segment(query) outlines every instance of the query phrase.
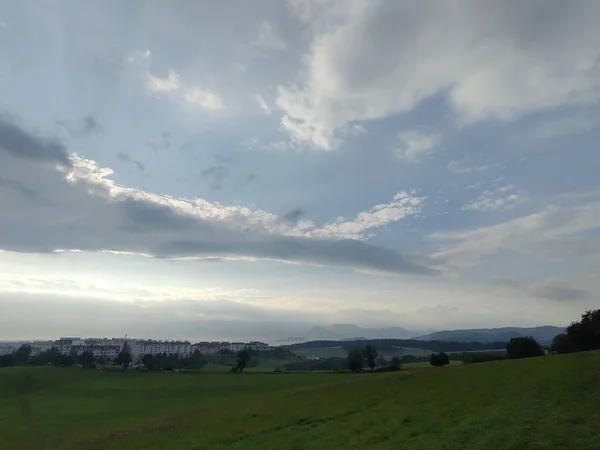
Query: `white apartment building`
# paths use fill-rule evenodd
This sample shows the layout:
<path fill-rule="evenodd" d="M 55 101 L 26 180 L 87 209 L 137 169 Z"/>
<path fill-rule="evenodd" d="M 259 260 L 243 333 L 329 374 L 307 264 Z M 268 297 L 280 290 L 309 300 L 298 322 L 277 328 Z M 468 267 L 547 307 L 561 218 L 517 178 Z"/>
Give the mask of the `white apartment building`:
<path fill-rule="evenodd" d="M 40 353 L 51 350 L 54 346 L 54 341 L 48 340 L 46 341 L 34 341 L 30 343 L 31 349 L 31 356 L 36 356 L 40 355 Z"/>
<path fill-rule="evenodd" d="M 12 353 L 18 349 L 18 347 L 11 343 L 0 343 L 0 356 L 8 355 Z"/>
<path fill-rule="evenodd" d="M 192 344 L 188 341 L 146 340 L 141 340 L 138 339 L 134 340 L 128 340 L 127 344 L 131 347 L 132 358 L 134 361 L 139 360 L 146 354 L 150 354 L 154 355 L 166 353 L 168 355 L 177 354 L 181 357 L 189 357 L 192 353 Z"/>
<path fill-rule="evenodd" d="M 37 356 L 42 352 L 55 348 L 62 354 L 67 355 L 74 353 L 79 355 L 86 351 L 91 351 L 95 358 L 111 361 L 117 358 L 120 352 L 124 350 L 126 344 L 134 362 L 138 362 L 147 354 L 155 355 L 164 353 L 168 355 L 177 354 L 181 357 L 190 357 L 196 350 L 205 355 L 212 355 L 224 350 L 236 352 L 247 348 L 258 351 L 269 349 L 268 344 L 256 341 L 247 343 L 239 342 L 200 342 L 192 345 L 189 341 L 113 338 L 96 338 L 62 337 L 55 341 L 9 342 L 0 343 L 0 355 L 10 354 L 18 349 L 24 342 L 32 347 L 32 356 Z"/>

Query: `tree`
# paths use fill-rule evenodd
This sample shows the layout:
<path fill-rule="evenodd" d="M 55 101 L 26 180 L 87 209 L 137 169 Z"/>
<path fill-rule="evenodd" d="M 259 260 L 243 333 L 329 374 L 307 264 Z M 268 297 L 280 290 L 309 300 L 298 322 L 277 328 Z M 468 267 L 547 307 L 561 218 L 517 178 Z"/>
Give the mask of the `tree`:
<path fill-rule="evenodd" d="M 122 365 L 124 369 L 128 369 L 126 368 L 131 364 L 132 360 L 132 356 L 131 355 L 128 351 L 122 350 L 118 355 L 115 362 L 120 365 Z"/>
<path fill-rule="evenodd" d="M 401 359 L 396 356 L 393 356 L 390 362 L 389 367 L 393 369 L 400 369 L 402 364 Z"/>
<path fill-rule="evenodd" d="M 243 372 L 243 371 L 251 360 L 251 354 L 247 349 L 243 349 L 243 350 L 238 351 L 236 357 L 236 362 L 235 371 L 239 372 Z"/>
<path fill-rule="evenodd" d="M 90 350 L 85 350 L 85 351 L 81 353 L 78 357 L 78 363 L 87 368 L 95 368 L 95 358 L 92 351 Z"/>
<path fill-rule="evenodd" d="M 53 347 L 49 349 L 41 352 L 37 356 L 32 358 L 32 361 L 37 364 L 47 364 L 60 365 L 61 360 L 63 356 L 57 348 Z"/>
<path fill-rule="evenodd" d="M 531 357 L 543 356 L 545 353 L 539 343 L 532 337 L 512 337 L 506 345 L 507 357 L 510 359 L 526 358 Z"/>
<path fill-rule="evenodd" d="M 436 354 L 435 353 L 431 354 L 430 359 L 430 364 L 437 367 L 441 367 L 449 365 L 450 363 L 448 355 L 444 352 L 440 352 Z"/>
<path fill-rule="evenodd" d="M 573 352 L 572 347 L 569 337 L 567 333 L 563 333 L 556 335 L 553 339 L 550 349 L 551 352 L 560 354 Z"/>
<path fill-rule="evenodd" d="M 149 370 L 154 370 L 156 366 L 156 362 L 154 356 L 151 354 L 145 354 L 142 359 L 142 362 L 145 367 Z"/>
<path fill-rule="evenodd" d="M 581 321 L 571 323 L 566 330 L 570 351 L 584 351 L 600 349 L 600 309 L 592 311 L 586 311 L 581 317 Z"/>
<path fill-rule="evenodd" d="M 351 371 L 356 372 L 362 370 L 364 366 L 365 360 L 363 353 L 363 349 L 358 347 L 352 349 L 348 351 L 347 362 L 348 360 L 348 367 Z"/>
<path fill-rule="evenodd" d="M 17 365 L 27 364 L 30 359 L 32 350 L 30 345 L 26 344 L 23 344 L 15 351 L 13 356 L 14 358 L 14 364 Z"/>
<path fill-rule="evenodd" d="M 374 370 L 377 357 L 378 357 L 378 353 L 377 349 L 373 346 L 369 345 L 367 345 L 362 351 L 364 359 L 365 359 L 367 364 L 371 369 L 372 370 Z"/>

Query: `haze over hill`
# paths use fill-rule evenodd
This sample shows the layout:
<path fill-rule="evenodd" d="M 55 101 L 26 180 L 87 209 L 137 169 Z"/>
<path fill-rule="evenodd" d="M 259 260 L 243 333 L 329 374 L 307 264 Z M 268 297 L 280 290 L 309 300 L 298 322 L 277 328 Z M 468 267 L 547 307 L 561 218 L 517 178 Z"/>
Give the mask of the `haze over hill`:
<path fill-rule="evenodd" d="M 553 337 L 563 331 L 564 327 L 549 326 L 549 325 L 534 327 L 511 327 L 451 330 L 438 331 L 430 330 L 426 331 L 408 330 L 402 327 L 369 328 L 351 324 L 334 324 L 332 325 L 314 326 L 306 333 L 297 337 L 290 337 L 280 343 L 287 343 L 309 341 L 330 340 L 335 341 L 369 339 L 408 339 L 458 341 L 496 342 L 507 341 L 512 337 L 525 336 L 532 336 L 542 343 L 550 343 Z"/>
<path fill-rule="evenodd" d="M 508 327 L 484 329 L 448 330 L 440 331 L 417 337 L 417 339 L 424 340 L 464 341 L 490 342 L 507 341 L 514 337 L 531 336 L 543 344 L 549 344 L 556 335 L 564 331 L 564 327 L 548 326 L 530 327 L 529 328 L 519 327 Z"/>

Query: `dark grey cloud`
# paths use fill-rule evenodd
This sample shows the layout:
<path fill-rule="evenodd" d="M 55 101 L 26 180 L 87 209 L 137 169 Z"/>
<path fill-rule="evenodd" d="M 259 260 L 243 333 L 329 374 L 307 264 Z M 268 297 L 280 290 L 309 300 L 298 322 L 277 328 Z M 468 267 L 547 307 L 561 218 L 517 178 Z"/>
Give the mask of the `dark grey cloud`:
<path fill-rule="evenodd" d="M 0 249 L 21 252 L 39 253 L 60 250 L 100 251 L 107 250 L 142 254 L 163 258 L 183 257 L 268 259 L 317 265 L 331 265 L 356 269 L 367 269 L 392 273 L 405 273 L 431 275 L 435 272 L 429 259 L 403 255 L 399 252 L 352 240 L 331 240 L 286 236 L 281 230 L 282 224 L 262 213 L 255 214 L 246 208 L 230 207 L 226 209 L 219 205 L 200 201 L 190 202 L 133 190 L 125 190 L 83 178 L 67 181 L 66 173 L 47 161 L 69 161 L 64 148 L 56 143 L 48 147 L 46 141 L 13 126 L 3 125 L 10 130 L 7 151 L 0 152 L 0 177 L 7 180 L 18 180 L 19 185 L 10 185 L 22 192 L 44 192 L 44 201 L 15 201 L 15 195 L 9 188 L 0 190 Z M 73 157 L 73 166 L 79 174 L 85 173 L 91 162 Z M 20 151 L 23 144 L 27 150 Z"/>
<path fill-rule="evenodd" d="M 71 162 L 65 147 L 60 143 L 55 140 L 35 135 L 26 131 L 11 121 L 1 116 L 0 117 L 0 150 L 5 152 L 14 157 L 23 158 L 48 162 L 58 163 L 66 167 L 71 167 Z"/>
<path fill-rule="evenodd" d="M 539 297 L 561 302 L 564 302 L 580 300 L 586 298 L 587 294 L 585 290 L 565 286 L 551 285 L 546 285 L 544 286 L 540 286 L 531 290 L 533 294 Z"/>
<path fill-rule="evenodd" d="M 157 231 L 173 231 L 189 229 L 198 226 L 198 221 L 192 218 L 191 216 L 178 213 L 173 209 L 167 206 L 141 200 L 131 199 L 129 198 L 118 201 L 117 204 L 122 213 L 123 225 L 122 229 L 128 232 L 136 232 L 134 233 Z"/>
<path fill-rule="evenodd" d="M 63 121 L 57 121 L 57 124 L 61 125 L 67 132 L 73 136 L 78 137 L 85 137 L 94 134 L 103 132 L 104 128 L 99 124 L 97 120 L 93 115 L 89 114 L 82 118 L 82 119 L 72 123 L 70 123 Z"/>
<path fill-rule="evenodd" d="M 297 223 L 300 219 L 305 213 L 305 211 L 300 208 L 295 208 L 290 211 L 282 216 L 285 221 L 292 223 Z"/>
<path fill-rule="evenodd" d="M 437 270 L 422 264 L 420 260 L 403 255 L 396 251 L 354 240 L 315 240 L 306 238 L 265 236 L 261 239 L 254 236 L 248 239 L 243 239 L 239 236 L 232 236 L 232 240 L 218 242 L 206 240 L 175 240 L 162 244 L 154 252 L 171 257 L 180 257 L 219 254 L 231 257 L 240 257 L 251 255 L 265 259 L 302 262 L 319 265 L 330 265 L 348 267 L 356 269 L 370 269 L 390 273 L 406 273 L 424 275 L 435 275 Z"/>
<path fill-rule="evenodd" d="M 588 292 L 583 289 L 563 285 L 553 280 L 540 283 L 532 283 L 526 280 L 506 279 L 498 279 L 495 283 L 517 290 L 525 292 L 536 297 L 555 301 L 564 302 L 582 300 L 588 297 Z"/>
<path fill-rule="evenodd" d="M 258 176 L 256 173 L 248 173 L 244 178 L 244 184 L 249 184 L 255 181 Z"/>
<path fill-rule="evenodd" d="M 141 172 L 144 172 L 146 167 L 144 163 L 138 160 L 134 159 L 128 154 L 124 152 L 121 152 L 117 153 L 117 159 L 123 162 L 128 163 L 134 164 Z"/>
<path fill-rule="evenodd" d="M 18 181 L 5 178 L 0 176 L 0 188 L 10 189 L 20 194 L 25 197 L 34 197 L 38 194 L 33 190 L 28 188 Z"/>
<path fill-rule="evenodd" d="M 226 166 L 222 165 L 218 165 L 207 168 L 201 171 L 201 177 L 209 182 L 210 187 L 215 190 L 219 190 L 223 188 L 223 184 L 225 180 L 229 177 L 230 173 L 230 169 Z"/>

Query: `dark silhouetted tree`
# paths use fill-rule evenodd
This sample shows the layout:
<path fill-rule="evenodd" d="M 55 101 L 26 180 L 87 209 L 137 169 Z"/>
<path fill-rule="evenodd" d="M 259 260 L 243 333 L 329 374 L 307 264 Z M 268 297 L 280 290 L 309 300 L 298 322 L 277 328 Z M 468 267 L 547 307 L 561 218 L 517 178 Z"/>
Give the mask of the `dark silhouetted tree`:
<path fill-rule="evenodd" d="M 20 365 L 26 364 L 30 361 L 32 351 L 31 346 L 27 344 L 23 344 L 15 351 L 13 355 L 14 359 L 14 365 Z"/>
<path fill-rule="evenodd" d="M 374 346 L 368 345 L 366 346 L 365 346 L 362 352 L 367 365 L 367 366 L 371 368 L 371 370 L 374 370 L 376 364 L 376 360 L 378 356 L 378 352 L 376 348 Z"/>
<path fill-rule="evenodd" d="M 532 337 L 512 337 L 506 345 L 507 354 L 507 358 L 512 359 L 527 358 L 532 357 L 543 356 L 545 353 L 539 343 Z"/>
<path fill-rule="evenodd" d="M 571 323 L 566 329 L 566 333 L 568 337 L 569 349 L 574 352 L 600 349 L 600 309 L 592 311 L 586 311 L 581 317 L 580 321 Z"/>
<path fill-rule="evenodd" d="M 556 335 L 553 339 L 550 349 L 551 353 L 557 353 L 561 354 L 565 353 L 569 353 L 573 351 L 569 337 L 567 333 L 563 333 Z"/>
<path fill-rule="evenodd" d="M 121 350 L 123 351 L 120 351 L 115 361 L 117 364 L 122 365 L 124 369 L 128 368 L 132 361 L 132 357 L 130 352 L 125 350 Z"/>
<path fill-rule="evenodd" d="M 236 362 L 235 371 L 239 372 L 243 372 L 243 371 L 251 360 L 251 354 L 247 349 L 243 349 L 243 350 L 238 351 L 236 357 Z"/>
<path fill-rule="evenodd" d="M 400 357 L 394 356 L 391 360 L 389 366 L 390 368 L 395 369 L 400 369 L 402 364 Z"/>
<path fill-rule="evenodd" d="M 156 366 L 155 359 L 153 355 L 151 354 L 145 354 L 142 359 L 142 362 L 145 367 L 149 370 L 154 370 Z"/>
<path fill-rule="evenodd" d="M 348 360 L 348 368 L 354 372 L 362 370 L 364 366 L 365 360 L 362 348 L 357 347 L 352 349 L 348 351 L 347 362 Z"/>
<path fill-rule="evenodd" d="M 431 354 L 430 359 L 430 364 L 437 367 L 441 367 L 449 365 L 450 363 L 448 355 L 444 352 L 440 352 L 436 354 Z"/>
<path fill-rule="evenodd" d="M 89 368 L 91 368 L 95 367 L 95 358 L 92 351 L 90 350 L 85 350 L 85 351 L 81 353 L 78 357 L 78 363 L 84 367 Z"/>

